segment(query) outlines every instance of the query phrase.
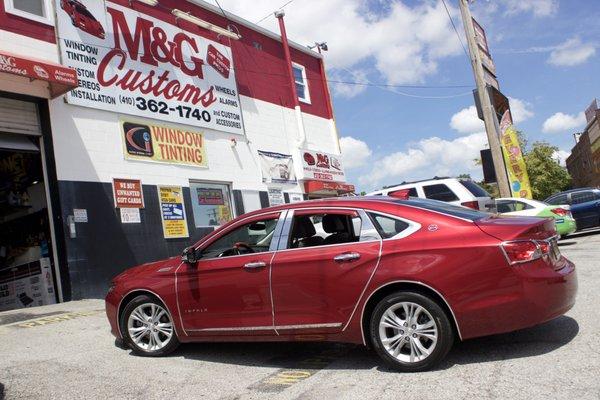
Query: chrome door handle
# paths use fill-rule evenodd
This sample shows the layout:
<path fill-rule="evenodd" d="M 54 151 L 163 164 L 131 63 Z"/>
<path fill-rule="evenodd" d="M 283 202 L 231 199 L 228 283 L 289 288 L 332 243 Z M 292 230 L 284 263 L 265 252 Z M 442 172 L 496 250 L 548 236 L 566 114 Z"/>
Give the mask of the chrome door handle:
<path fill-rule="evenodd" d="M 266 263 L 261 261 L 257 261 L 255 262 L 251 262 L 244 264 L 244 268 L 247 269 L 257 269 L 262 268 L 266 266 Z"/>
<path fill-rule="evenodd" d="M 348 262 L 355 260 L 357 260 L 360 258 L 360 254 L 355 252 L 352 252 L 348 253 L 343 253 L 338 255 L 334 257 L 334 261 L 339 263 Z"/>

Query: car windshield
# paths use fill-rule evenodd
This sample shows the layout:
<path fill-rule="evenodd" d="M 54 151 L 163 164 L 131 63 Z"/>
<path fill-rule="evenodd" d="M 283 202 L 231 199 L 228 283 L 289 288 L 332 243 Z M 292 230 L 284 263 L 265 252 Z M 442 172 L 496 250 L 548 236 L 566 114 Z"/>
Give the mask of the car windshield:
<path fill-rule="evenodd" d="M 395 203 L 404 205 L 417 207 L 432 211 L 441 213 L 468 220 L 475 221 L 492 215 L 489 213 L 465 207 L 455 205 L 440 201 L 420 198 L 412 198 L 409 200 L 394 200 Z"/>

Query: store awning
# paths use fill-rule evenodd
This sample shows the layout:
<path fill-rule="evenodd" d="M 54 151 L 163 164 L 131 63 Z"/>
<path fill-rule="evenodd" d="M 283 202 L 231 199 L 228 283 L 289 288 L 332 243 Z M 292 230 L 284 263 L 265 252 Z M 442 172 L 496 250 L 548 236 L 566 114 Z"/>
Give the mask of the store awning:
<path fill-rule="evenodd" d="M 328 182 L 309 180 L 304 182 L 305 188 L 305 193 L 309 194 L 322 195 L 340 195 L 344 194 L 353 193 L 355 189 L 354 185 L 344 183 L 332 182 Z"/>
<path fill-rule="evenodd" d="M 77 87 L 78 85 L 77 73 L 74 69 L 63 66 L 59 64 L 15 54 L 5 51 L 0 51 L 0 72 L 6 73 L 28 78 L 31 80 L 40 80 L 49 82 L 50 96 L 53 98 L 59 96 Z"/>

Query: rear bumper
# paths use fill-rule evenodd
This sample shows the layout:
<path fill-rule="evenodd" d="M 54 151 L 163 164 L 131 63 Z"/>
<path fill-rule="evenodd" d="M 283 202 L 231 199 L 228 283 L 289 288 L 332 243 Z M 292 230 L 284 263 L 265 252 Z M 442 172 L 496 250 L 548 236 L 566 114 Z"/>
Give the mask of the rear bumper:
<path fill-rule="evenodd" d="M 514 267 L 512 272 L 518 276 L 518 284 L 510 290 L 485 299 L 485 304 L 480 303 L 462 315 L 464 329 L 461 329 L 464 339 L 509 332 L 534 326 L 555 318 L 564 314 L 572 308 L 575 302 L 578 285 L 575 265 L 564 257 L 561 270 L 554 270 L 542 260 L 520 265 Z"/>
<path fill-rule="evenodd" d="M 558 234 L 563 235 L 567 235 L 572 233 L 576 231 L 577 228 L 576 223 L 574 219 L 564 219 L 563 223 L 557 221 L 556 226 Z"/>

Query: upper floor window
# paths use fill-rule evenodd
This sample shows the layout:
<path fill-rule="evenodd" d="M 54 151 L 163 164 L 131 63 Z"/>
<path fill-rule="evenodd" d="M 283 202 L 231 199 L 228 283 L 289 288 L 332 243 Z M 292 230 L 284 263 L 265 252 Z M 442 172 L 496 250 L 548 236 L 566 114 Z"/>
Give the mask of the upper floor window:
<path fill-rule="evenodd" d="M 51 4 L 51 0 L 4 0 L 6 12 L 15 15 L 46 24 L 53 25 L 54 21 Z"/>
<path fill-rule="evenodd" d="M 306 70 L 304 66 L 292 62 L 292 66 L 297 95 L 299 100 L 306 103 L 310 103 L 310 97 L 308 84 L 306 74 Z"/>

